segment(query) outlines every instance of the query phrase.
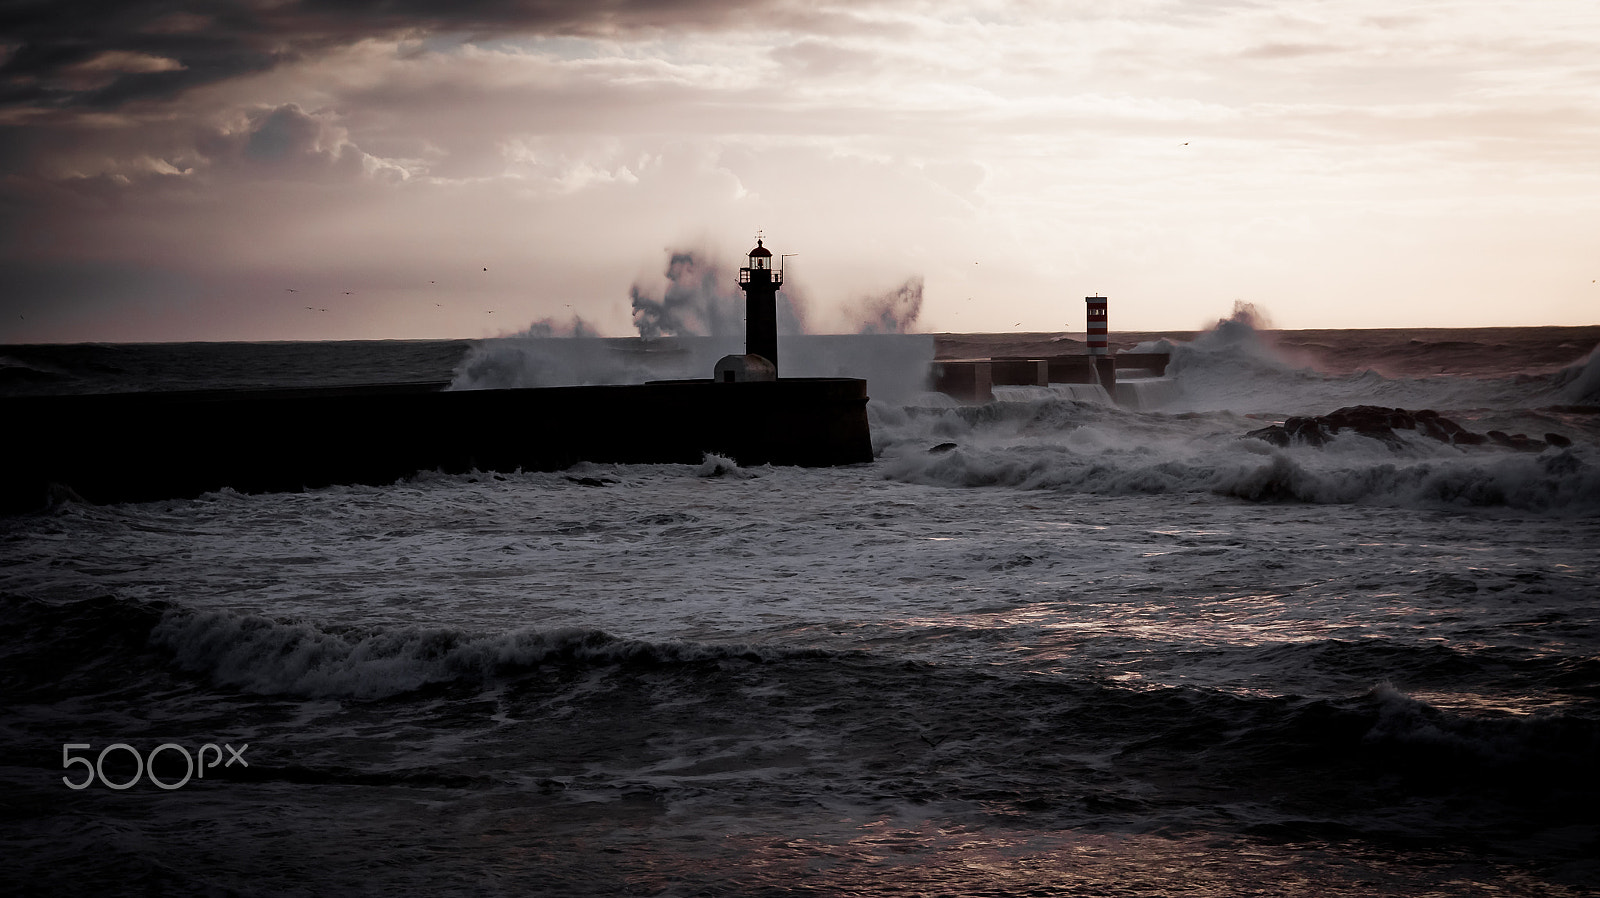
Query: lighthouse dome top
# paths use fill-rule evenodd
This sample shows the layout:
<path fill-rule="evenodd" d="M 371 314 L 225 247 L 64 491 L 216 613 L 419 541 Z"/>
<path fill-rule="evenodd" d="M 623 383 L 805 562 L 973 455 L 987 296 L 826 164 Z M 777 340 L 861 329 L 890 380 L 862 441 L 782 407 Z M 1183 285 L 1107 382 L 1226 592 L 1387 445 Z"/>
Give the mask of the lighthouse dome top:
<path fill-rule="evenodd" d="M 771 257 L 772 253 L 762 245 L 763 241 L 758 237 L 757 246 L 747 254 L 751 257 Z"/>

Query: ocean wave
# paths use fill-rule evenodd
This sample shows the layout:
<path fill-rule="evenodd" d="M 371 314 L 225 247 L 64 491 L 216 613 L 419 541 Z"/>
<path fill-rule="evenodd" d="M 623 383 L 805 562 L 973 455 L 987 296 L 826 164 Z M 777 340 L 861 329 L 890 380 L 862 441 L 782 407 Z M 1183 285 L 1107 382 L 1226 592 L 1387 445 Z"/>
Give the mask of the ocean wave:
<path fill-rule="evenodd" d="M 1340 466 L 1318 469 L 1300 452 L 1278 451 L 1264 463 L 1211 472 L 1210 490 L 1218 494 L 1251 501 L 1293 501 L 1324 504 L 1376 504 L 1413 507 L 1464 506 L 1472 507 L 1501 506 L 1524 510 L 1592 512 L 1600 509 L 1600 471 L 1569 451 L 1547 452 L 1538 456 L 1508 456 Z"/>
<path fill-rule="evenodd" d="M 32 362 L 7 355 L 0 355 L 0 395 L 14 390 L 23 391 L 29 388 L 68 382 L 74 379 L 71 374 L 57 366 L 41 362 Z"/>
<path fill-rule="evenodd" d="M 1600 405 L 1600 346 L 1596 346 L 1584 359 L 1557 372 L 1551 379 L 1555 394 L 1566 402 L 1585 405 Z"/>
<path fill-rule="evenodd" d="M 148 635 L 170 605 L 120 600 L 107 594 L 68 602 L 57 602 L 0 592 L 0 626 L 7 636 L 0 644 L 0 685 L 10 697 L 72 695 L 128 685 L 127 670 L 138 665 L 138 657 L 148 651 Z"/>
<path fill-rule="evenodd" d="M 1577 787 L 1581 781 L 1591 793 L 1600 783 L 1591 760 L 1600 754 L 1600 721 L 1565 713 L 1466 715 L 1451 713 L 1413 697 L 1384 682 L 1374 687 L 1366 697 L 1375 717 L 1362 739 L 1363 746 L 1388 760 L 1432 777 L 1498 774 L 1513 781 L 1532 779 L 1559 780 L 1567 787 Z"/>
<path fill-rule="evenodd" d="M 1253 440 L 1216 433 L 1205 421 L 1166 430 L 1080 409 L 1033 408 L 995 411 L 992 421 L 983 422 L 983 410 L 965 410 L 931 426 L 900 418 L 901 438 L 887 439 L 880 470 L 885 479 L 929 485 L 1057 490 L 1112 495 L 1206 492 L 1254 502 L 1293 502 L 1424 507 L 1506 507 L 1534 511 L 1600 511 L 1600 468 L 1574 448 L 1527 454 L 1497 447 L 1453 447 L 1404 433 L 1400 452 L 1377 440 L 1341 433 L 1323 447 L 1274 448 Z M 1046 434 L 1022 432 L 1048 421 L 1058 429 Z"/>
<path fill-rule="evenodd" d="M 110 596 L 60 603 L 0 593 L 0 623 L 11 636 L 0 648 L 0 681 L 11 695 L 47 700 L 52 696 L 151 688 L 152 680 L 181 670 L 247 693 L 318 698 L 383 699 L 431 686 L 455 683 L 475 685 L 551 666 L 566 668 L 693 666 L 735 661 L 760 663 L 819 655 L 820 650 L 625 638 L 592 628 L 527 629 L 496 633 L 474 633 L 447 627 L 339 627 L 218 610 L 199 611 L 167 603 L 121 599 Z"/>
<path fill-rule="evenodd" d="M 1498 359 L 1506 350 L 1465 341 L 1413 340 L 1408 345 L 1369 349 L 1374 355 L 1363 362 L 1362 344 L 1327 346 L 1294 342 L 1283 333 L 1264 330 L 1250 313 L 1238 313 L 1188 341 L 1162 339 L 1142 344 L 1135 351 L 1169 352 L 1166 379 L 1174 385 L 1158 406 L 1165 411 L 1211 412 L 1225 410 L 1243 414 L 1303 414 L 1346 405 L 1380 405 L 1449 410 L 1490 408 L 1527 409 L 1559 403 L 1586 405 L 1600 404 L 1600 365 L 1595 354 L 1560 371 L 1531 373 L 1510 365 L 1495 367 L 1465 365 L 1471 373 L 1442 374 L 1451 364 L 1422 375 L 1420 361 L 1431 352 L 1446 362 L 1487 354 Z M 1405 365 L 1386 365 L 1383 360 L 1404 361 Z"/>
<path fill-rule="evenodd" d="M 164 613 L 149 635 L 151 643 L 169 651 L 180 668 L 206 676 L 218 684 L 257 694 L 381 699 L 433 685 L 456 682 L 479 683 L 549 665 L 588 667 L 687 665 L 737 660 L 764 661 L 774 656 L 771 652 L 745 645 L 718 645 L 688 642 L 653 642 L 619 637 L 591 628 L 528 629 L 505 633 L 477 634 L 439 627 L 325 629 L 307 622 L 288 622 L 222 611 L 175 610 Z"/>

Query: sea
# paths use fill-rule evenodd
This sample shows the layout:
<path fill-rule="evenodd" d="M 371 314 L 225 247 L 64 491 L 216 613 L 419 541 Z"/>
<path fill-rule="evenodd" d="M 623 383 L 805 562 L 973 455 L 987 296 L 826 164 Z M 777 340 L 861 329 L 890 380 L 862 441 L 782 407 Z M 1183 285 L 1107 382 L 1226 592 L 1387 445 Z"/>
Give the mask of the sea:
<path fill-rule="evenodd" d="M 1281 332 L 1236 315 L 1200 332 L 1113 335 L 1114 348 L 1169 351 L 1166 372 L 1142 371 L 1122 406 L 1067 387 L 996 387 L 993 400 L 962 402 L 921 389 L 928 359 L 1082 352 L 1081 334 L 914 335 L 865 353 L 874 461 L 841 468 L 744 467 L 714 455 L 691 465 L 581 465 L 564 471 L 423 472 L 395 483 L 259 495 L 221 493 L 105 507 L 63 497 L 0 522 L 0 893 L 43 895 L 1032 896 L 1576 896 L 1600 893 L 1600 327 Z M 653 347 L 629 342 L 626 365 L 581 364 L 601 343 L 502 340 L 0 347 L 0 393 L 16 394 L 448 381 L 463 389 L 637 373 Z M 1408 428 L 1278 445 L 1254 432 L 1359 405 L 1433 412 L 1488 440 L 1449 443 Z M 660 356 L 701 357 L 681 344 Z"/>

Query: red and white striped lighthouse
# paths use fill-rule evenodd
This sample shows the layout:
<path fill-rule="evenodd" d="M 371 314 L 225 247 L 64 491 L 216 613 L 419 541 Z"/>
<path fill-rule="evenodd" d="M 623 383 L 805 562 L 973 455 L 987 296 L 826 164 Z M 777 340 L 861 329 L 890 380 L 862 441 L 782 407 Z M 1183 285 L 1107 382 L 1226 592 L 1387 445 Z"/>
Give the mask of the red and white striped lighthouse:
<path fill-rule="evenodd" d="M 1115 360 L 1108 355 L 1108 325 L 1107 298 L 1099 296 L 1086 297 L 1087 316 L 1086 341 L 1089 355 L 1095 371 L 1097 381 L 1104 387 L 1114 400 L 1116 395 L 1116 377 Z"/>
<path fill-rule="evenodd" d="M 1087 341 L 1088 353 L 1092 356 L 1107 356 L 1107 337 L 1108 331 L 1107 298 L 1099 296 L 1086 297 L 1087 311 Z"/>

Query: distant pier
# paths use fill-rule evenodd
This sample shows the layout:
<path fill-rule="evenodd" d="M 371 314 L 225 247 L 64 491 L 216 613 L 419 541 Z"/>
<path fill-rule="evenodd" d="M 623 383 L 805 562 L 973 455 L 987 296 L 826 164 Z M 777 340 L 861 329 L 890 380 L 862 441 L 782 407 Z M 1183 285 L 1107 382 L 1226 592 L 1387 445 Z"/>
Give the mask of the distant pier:
<path fill-rule="evenodd" d="M 930 377 L 931 389 L 958 399 L 970 401 L 990 401 L 996 386 L 1048 386 L 1052 384 L 1100 385 L 1112 401 L 1133 406 L 1131 391 L 1118 389 L 1119 372 L 1138 377 L 1160 377 L 1164 375 L 1170 358 L 1167 353 L 1136 353 L 1126 352 L 1111 356 L 1071 355 L 953 359 L 937 360 L 931 364 Z"/>
<path fill-rule="evenodd" d="M 1140 390 L 1118 388 L 1119 369 L 1143 378 L 1164 376 L 1169 359 L 1167 353 L 1109 353 L 1109 298 L 1097 294 L 1085 298 L 1085 352 L 1081 354 L 1050 354 L 938 360 L 933 365 L 930 373 L 931 389 L 956 398 L 971 401 L 990 401 L 995 386 L 1031 386 L 1046 387 L 1052 384 L 1092 385 L 1100 388 L 1112 403 L 1137 408 L 1140 404 Z"/>

